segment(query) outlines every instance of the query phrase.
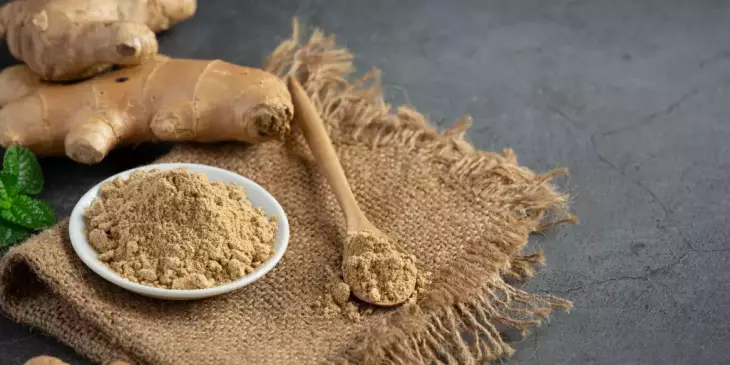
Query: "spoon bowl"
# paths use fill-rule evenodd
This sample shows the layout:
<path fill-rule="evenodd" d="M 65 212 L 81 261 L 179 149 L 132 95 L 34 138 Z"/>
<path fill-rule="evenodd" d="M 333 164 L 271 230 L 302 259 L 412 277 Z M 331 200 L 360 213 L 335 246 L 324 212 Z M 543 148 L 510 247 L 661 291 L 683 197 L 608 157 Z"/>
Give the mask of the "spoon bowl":
<path fill-rule="evenodd" d="M 359 231 L 348 233 L 343 253 L 343 279 L 350 286 L 352 294 L 363 301 L 385 307 L 395 306 L 407 301 L 415 290 L 418 272 L 413 258 L 397 249 L 397 245 L 387 236 L 379 232 Z"/>

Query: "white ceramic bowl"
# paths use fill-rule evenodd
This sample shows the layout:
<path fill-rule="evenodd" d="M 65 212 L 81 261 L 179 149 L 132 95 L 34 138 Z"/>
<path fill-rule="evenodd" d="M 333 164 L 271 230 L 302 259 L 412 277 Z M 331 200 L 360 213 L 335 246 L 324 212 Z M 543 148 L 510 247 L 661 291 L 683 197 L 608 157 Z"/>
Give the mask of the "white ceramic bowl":
<path fill-rule="evenodd" d="M 95 186 L 83 195 L 72 211 L 69 222 L 69 232 L 72 246 L 82 261 L 93 271 L 105 279 L 123 288 L 139 294 L 160 299 L 183 300 L 205 298 L 237 290 L 259 279 L 274 268 L 282 257 L 287 247 L 289 238 L 289 227 L 287 218 L 282 208 L 272 195 L 259 185 L 248 179 L 230 171 L 205 165 L 184 163 L 166 163 L 149 165 L 125 171 L 108 178 Z M 105 182 L 120 177 L 126 179 L 133 171 L 157 169 L 167 170 L 176 168 L 185 168 L 192 172 L 206 173 L 210 181 L 217 181 L 236 184 L 245 188 L 248 198 L 255 207 L 260 207 L 268 217 L 278 216 L 278 232 L 275 240 L 273 256 L 249 274 L 233 282 L 205 289 L 181 290 L 158 288 L 138 284 L 123 278 L 114 272 L 97 258 L 97 251 L 86 241 L 84 211 L 99 194 L 99 187 Z"/>

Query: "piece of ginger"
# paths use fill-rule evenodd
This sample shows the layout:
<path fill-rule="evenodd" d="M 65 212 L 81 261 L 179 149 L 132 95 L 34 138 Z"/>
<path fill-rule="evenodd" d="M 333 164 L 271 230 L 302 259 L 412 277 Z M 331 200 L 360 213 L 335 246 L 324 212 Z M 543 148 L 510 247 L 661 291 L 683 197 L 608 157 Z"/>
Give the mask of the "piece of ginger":
<path fill-rule="evenodd" d="M 23 145 L 40 156 L 65 155 L 76 161 L 89 164 L 98 163 L 116 146 L 151 141 L 240 141 L 255 143 L 281 137 L 289 131 L 293 109 L 290 95 L 285 84 L 275 76 L 262 70 L 235 65 L 218 60 L 211 61 L 157 57 L 139 66 L 119 69 L 82 82 L 66 85 L 43 82 L 24 65 L 8 67 L 0 73 L 0 146 Z"/>
<path fill-rule="evenodd" d="M 69 365 L 69 364 L 57 358 L 50 356 L 45 355 L 41 355 L 30 359 L 23 364 L 26 365 Z"/>
<path fill-rule="evenodd" d="M 90 77 L 114 65 L 137 65 L 152 59 L 159 49 L 154 33 L 167 29 L 176 23 L 191 17 L 196 11 L 196 0 L 14 0 L 0 7 L 0 37 L 5 37 L 10 51 L 13 56 L 27 64 L 29 68 L 46 80 L 67 81 Z"/>
<path fill-rule="evenodd" d="M 45 355 L 41 355 L 28 360 L 23 365 L 69 365 L 69 364 L 57 358 L 50 356 Z M 116 361 L 109 363 L 104 363 L 110 365 L 130 365 L 126 362 L 120 361 Z"/>

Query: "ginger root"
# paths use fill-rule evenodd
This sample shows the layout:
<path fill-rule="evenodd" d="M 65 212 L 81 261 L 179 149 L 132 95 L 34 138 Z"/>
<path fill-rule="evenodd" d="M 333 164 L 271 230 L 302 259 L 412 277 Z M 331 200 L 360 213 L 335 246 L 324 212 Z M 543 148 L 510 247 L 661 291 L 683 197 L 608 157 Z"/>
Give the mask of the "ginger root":
<path fill-rule="evenodd" d="M 41 81 L 36 74 L 23 65 L 8 67 L 0 74 L 0 146 L 19 145 L 27 147 L 39 156 L 66 155 L 76 161 L 88 164 L 99 163 L 115 146 L 150 141 L 242 141 L 252 143 L 281 137 L 289 131 L 293 110 L 291 98 L 286 86 L 280 79 L 262 70 L 235 65 L 218 60 L 212 61 L 158 57 L 137 67 L 124 68 L 84 81 L 68 85 L 54 84 Z"/>
<path fill-rule="evenodd" d="M 41 355 L 30 359 L 23 364 L 26 365 L 69 365 L 69 364 L 57 358 L 45 355 Z M 107 365 L 129 365 L 128 363 L 121 361 L 115 361 Z"/>
<path fill-rule="evenodd" d="M 69 364 L 57 358 L 45 355 L 41 355 L 28 360 L 23 365 L 69 365 Z"/>
<path fill-rule="evenodd" d="M 46 80 L 59 81 L 69 81 L 90 77 L 114 65 L 137 65 L 153 58 L 159 48 L 154 32 L 167 29 L 173 25 L 192 16 L 196 9 L 196 0 L 15 0 L 0 7 L 0 37 L 5 37 L 10 51 L 13 56 L 27 64 L 29 68 Z"/>

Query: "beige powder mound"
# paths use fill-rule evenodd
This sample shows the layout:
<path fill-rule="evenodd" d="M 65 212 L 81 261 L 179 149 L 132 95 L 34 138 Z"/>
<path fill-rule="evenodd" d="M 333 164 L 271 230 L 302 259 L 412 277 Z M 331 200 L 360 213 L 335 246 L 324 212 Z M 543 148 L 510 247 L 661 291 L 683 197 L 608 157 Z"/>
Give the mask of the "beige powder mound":
<path fill-rule="evenodd" d="M 343 271 L 345 282 L 349 283 L 352 291 L 362 299 L 367 298 L 370 303 L 401 303 L 410 297 L 415 287 L 418 273 L 415 263 L 415 257 L 404 254 L 397 250 L 389 239 L 366 231 L 362 231 L 354 233 L 348 233 L 343 252 Z"/>
<path fill-rule="evenodd" d="M 361 318 L 361 314 L 357 305 L 352 301 L 350 301 L 350 287 L 340 279 L 334 279 L 329 283 L 327 284 L 325 294 L 318 301 L 314 303 L 314 307 L 321 309 L 325 317 L 330 318 L 334 318 L 341 315 L 343 316 L 352 322 L 358 322 Z"/>
<path fill-rule="evenodd" d="M 208 181 L 206 175 L 179 169 L 163 171 L 156 170 L 135 172 L 126 180 L 117 179 L 100 187 L 101 199 L 97 198 L 85 212 L 89 242 L 99 253 L 99 259 L 121 276 L 140 284 L 171 289 L 194 289 L 207 288 L 234 281 L 251 272 L 271 256 L 277 229 L 277 221 L 268 219 L 260 208 L 253 207 L 241 186 Z"/>

